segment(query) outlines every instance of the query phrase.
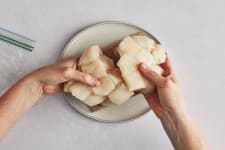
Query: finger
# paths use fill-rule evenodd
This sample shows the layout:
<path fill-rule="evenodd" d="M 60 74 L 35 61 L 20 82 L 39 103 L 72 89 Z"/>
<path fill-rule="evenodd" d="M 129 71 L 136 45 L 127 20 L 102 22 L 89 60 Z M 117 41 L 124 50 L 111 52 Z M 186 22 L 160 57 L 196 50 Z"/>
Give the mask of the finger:
<path fill-rule="evenodd" d="M 49 94 L 58 93 L 63 91 L 63 88 L 59 85 L 45 85 L 43 88 L 44 95 L 45 94 Z"/>
<path fill-rule="evenodd" d="M 159 101 L 159 99 L 157 95 L 158 94 L 154 94 L 150 93 L 152 94 L 145 95 L 145 97 L 147 101 L 151 108 L 154 112 L 159 118 L 163 115 L 163 110 L 161 105 Z"/>
<path fill-rule="evenodd" d="M 165 62 L 166 63 L 161 64 L 161 66 L 164 70 L 163 76 L 166 77 L 168 77 L 174 81 L 178 81 L 176 80 L 176 76 L 175 76 L 173 68 L 170 60 L 168 56 L 168 54 Z"/>
<path fill-rule="evenodd" d="M 75 58 L 71 57 L 73 58 L 68 58 L 64 60 L 60 63 L 62 65 L 60 66 L 66 67 L 70 67 L 74 69 L 76 69 L 77 65 L 77 61 L 78 63 L 77 58 Z"/>
<path fill-rule="evenodd" d="M 71 70 L 71 71 L 68 76 L 69 76 L 69 79 L 72 80 L 78 81 L 91 86 L 98 86 L 100 85 L 100 81 L 96 78 L 92 77 L 92 76 L 82 72 L 80 72 L 76 70 Z"/>
<path fill-rule="evenodd" d="M 159 65 L 164 69 L 164 71 L 167 75 L 165 76 L 167 76 L 173 73 L 173 68 L 171 64 L 171 62 L 167 54 L 166 60 L 163 64 Z"/>
<path fill-rule="evenodd" d="M 159 97 L 155 94 L 151 94 L 153 93 L 150 94 L 145 96 L 146 99 L 149 104 L 153 109 L 158 109 L 156 108 L 160 106 L 160 104 L 158 98 Z"/>
<path fill-rule="evenodd" d="M 148 80 L 153 83 L 157 86 L 159 86 L 163 85 L 164 80 L 165 78 L 161 76 L 149 68 L 148 67 L 146 64 L 142 63 L 138 65 L 138 68 L 142 75 Z"/>

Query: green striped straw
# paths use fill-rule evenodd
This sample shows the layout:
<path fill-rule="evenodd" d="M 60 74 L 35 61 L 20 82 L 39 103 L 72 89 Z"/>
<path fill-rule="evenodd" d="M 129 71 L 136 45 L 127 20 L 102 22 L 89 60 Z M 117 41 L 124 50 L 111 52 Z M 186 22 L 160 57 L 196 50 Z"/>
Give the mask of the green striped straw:
<path fill-rule="evenodd" d="M 0 27 L 0 40 L 4 41 L 15 46 L 22 48 L 31 52 L 34 48 L 34 46 L 33 46 L 36 41 L 35 41 L 31 39 L 21 35 L 8 30 Z"/>

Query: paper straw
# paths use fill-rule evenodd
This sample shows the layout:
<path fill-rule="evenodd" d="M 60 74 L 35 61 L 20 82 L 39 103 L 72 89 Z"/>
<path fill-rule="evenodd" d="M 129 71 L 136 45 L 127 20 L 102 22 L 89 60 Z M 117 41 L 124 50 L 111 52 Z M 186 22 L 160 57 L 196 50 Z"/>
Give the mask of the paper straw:
<path fill-rule="evenodd" d="M 0 35 L 0 40 L 2 40 L 10 44 L 17 46 L 21 48 L 23 48 L 27 50 L 32 51 L 33 48 L 28 47 L 24 45 L 14 41 L 3 37 L 3 36 Z"/>
<path fill-rule="evenodd" d="M 27 50 L 32 51 L 34 47 L 34 45 L 36 41 L 33 40 L 24 36 L 13 32 L 6 29 L 0 27 L 0 40 L 4 41 L 11 44 Z"/>

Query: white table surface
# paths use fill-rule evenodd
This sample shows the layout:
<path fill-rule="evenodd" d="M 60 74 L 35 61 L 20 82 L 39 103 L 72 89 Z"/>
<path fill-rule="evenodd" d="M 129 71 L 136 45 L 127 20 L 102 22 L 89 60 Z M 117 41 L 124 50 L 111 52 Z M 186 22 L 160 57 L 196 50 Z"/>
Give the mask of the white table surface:
<path fill-rule="evenodd" d="M 168 1 L 164 0 L 144 0 L 140 1 L 134 0 L 100 0 L 96 1 L 86 0 L 22 0 L 18 1 L 10 0 L 0 0 L 0 26 L 28 36 L 36 40 L 37 44 L 35 50 L 31 53 L 4 43 L 0 41 L 0 93 L 2 93 L 20 78 L 24 75 L 44 65 L 57 62 L 63 47 L 70 38 L 77 32 L 88 25 L 99 22 L 113 20 L 117 20 L 129 22 L 139 25 L 152 33 L 164 44 L 167 49 L 181 83 L 187 106 L 191 115 L 200 129 L 211 149 L 216 150 L 225 149 L 225 71 L 224 67 L 225 61 L 225 1 L 213 0 L 215 1 L 197 0 L 172 0 Z M 0 145 L 0 150 L 63 150 L 61 149 L 70 150 L 113 150 L 117 149 L 126 150 L 162 150 L 173 149 L 165 133 L 162 128 L 158 119 L 154 116 L 152 112 L 137 120 L 127 123 L 113 124 L 96 122 L 80 115 L 66 102 L 61 94 L 46 97 L 39 102 L 11 129 L 9 133 Z"/>

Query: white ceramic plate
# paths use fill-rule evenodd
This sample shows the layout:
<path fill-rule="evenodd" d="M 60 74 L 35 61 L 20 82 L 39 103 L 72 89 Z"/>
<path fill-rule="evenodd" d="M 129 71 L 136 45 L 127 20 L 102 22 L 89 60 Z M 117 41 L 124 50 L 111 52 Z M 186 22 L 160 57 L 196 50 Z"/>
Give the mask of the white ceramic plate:
<path fill-rule="evenodd" d="M 70 57 L 75 56 L 80 56 L 80 55 L 84 49 L 92 45 L 97 44 L 104 47 L 116 41 L 117 41 L 126 36 L 138 32 L 142 32 L 159 43 L 159 41 L 149 33 L 141 28 L 127 23 L 119 22 L 102 22 L 104 23 L 99 23 L 88 27 L 83 30 L 74 36 L 65 47 L 60 58 L 60 60 Z M 77 111 L 86 116 L 93 119 L 104 122 L 124 122 L 132 120 L 137 118 L 147 113 L 150 109 L 147 103 L 142 95 L 138 95 L 134 97 L 126 103 L 118 106 L 109 107 L 93 113 L 89 111 L 88 107 L 80 101 L 71 95 L 72 94 L 65 93 L 65 98 Z"/>

